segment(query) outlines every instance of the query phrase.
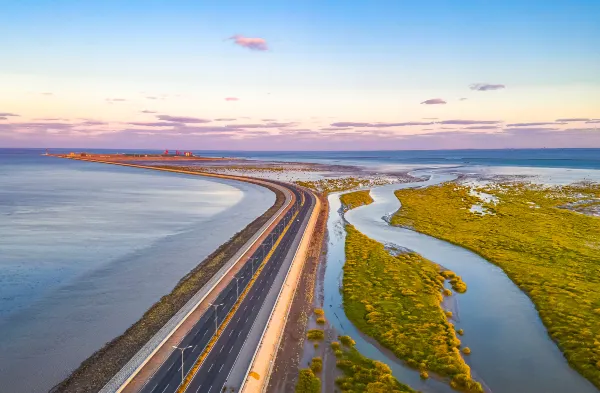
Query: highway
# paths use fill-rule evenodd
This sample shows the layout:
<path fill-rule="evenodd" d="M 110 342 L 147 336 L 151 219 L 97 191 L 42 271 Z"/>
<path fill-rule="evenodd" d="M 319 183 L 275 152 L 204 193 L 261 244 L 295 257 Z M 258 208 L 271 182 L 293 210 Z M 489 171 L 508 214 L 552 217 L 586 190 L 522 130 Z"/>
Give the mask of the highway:
<path fill-rule="evenodd" d="M 302 204 L 296 203 L 285 215 L 283 220 L 271 231 L 237 274 L 235 279 L 219 294 L 213 306 L 207 310 L 178 346 L 185 349 L 183 353 L 183 372 L 184 378 L 205 349 L 215 332 L 237 301 L 238 297 L 246 288 L 253 274 L 260 265 L 293 215 L 298 211 L 297 215 L 247 294 L 195 374 L 186 391 L 197 393 L 210 393 L 221 392 L 224 386 L 230 387 L 226 380 L 251 329 L 280 269 L 288 269 L 292 258 L 286 258 L 290 252 L 295 239 L 301 237 L 315 203 L 314 196 L 310 193 L 285 183 L 279 183 L 294 192 L 297 201 L 306 201 Z M 182 356 L 180 350 L 174 350 L 153 376 L 149 379 L 140 391 L 144 393 L 172 393 L 177 391 L 182 379 Z M 245 359 L 245 364 L 250 365 L 250 359 Z M 233 386 L 236 392 L 240 386 Z"/>

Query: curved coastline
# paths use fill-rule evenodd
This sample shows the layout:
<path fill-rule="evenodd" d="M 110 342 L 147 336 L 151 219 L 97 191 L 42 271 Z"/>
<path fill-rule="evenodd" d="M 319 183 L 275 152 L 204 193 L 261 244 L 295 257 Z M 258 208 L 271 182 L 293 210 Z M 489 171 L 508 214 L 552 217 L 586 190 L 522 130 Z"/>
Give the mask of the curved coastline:
<path fill-rule="evenodd" d="M 549 336 L 530 298 L 516 286 L 500 268 L 471 251 L 432 237 L 404 228 L 390 226 L 384 219 L 402 207 L 394 194 L 395 190 L 410 187 L 406 183 L 372 188 L 371 195 L 376 202 L 370 205 L 360 207 L 347 213 L 345 218 L 364 234 L 380 242 L 391 243 L 413 250 L 428 259 L 456 272 L 463 277 L 469 288 L 465 294 L 456 295 L 461 311 L 460 320 L 455 322 L 456 328 L 464 328 L 465 334 L 460 340 L 474 351 L 466 360 L 472 367 L 474 375 L 484 382 L 495 393 L 507 393 L 517 391 L 525 391 L 535 393 L 574 391 L 586 393 L 598 392 L 593 385 L 570 367 L 559 349 Z M 454 180 L 448 175 L 432 174 L 431 184 Z"/>
<path fill-rule="evenodd" d="M 85 391 L 98 391 L 157 330 L 161 328 L 180 307 L 188 299 L 229 259 L 253 234 L 279 210 L 285 199 L 282 192 L 260 180 L 223 176 L 214 176 L 209 173 L 207 177 L 219 180 L 242 182 L 269 189 L 275 196 L 274 204 L 265 212 L 232 237 L 211 254 L 203 260 L 180 280 L 170 293 L 165 295 L 145 312 L 141 318 L 130 327 L 121 335 L 113 339 L 98 350 L 87 359 L 66 379 L 51 390 L 56 392 Z M 148 169 L 196 175 L 205 174 L 170 169 L 166 170 L 153 167 L 145 167 Z M 184 235 L 189 238 L 202 235 L 193 231 Z M 114 163 L 118 165 L 133 167 L 139 166 L 128 164 Z M 160 275 L 160 268 L 155 273 Z"/>

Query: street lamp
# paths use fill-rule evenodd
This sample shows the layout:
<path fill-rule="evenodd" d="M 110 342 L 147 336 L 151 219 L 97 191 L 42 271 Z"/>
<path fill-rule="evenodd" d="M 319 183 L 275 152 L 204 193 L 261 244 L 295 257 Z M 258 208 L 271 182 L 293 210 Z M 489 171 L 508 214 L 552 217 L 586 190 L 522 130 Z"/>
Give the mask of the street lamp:
<path fill-rule="evenodd" d="M 234 277 L 236 276 L 232 277 L 236 280 L 236 293 L 238 299 L 239 297 L 239 280 L 244 278 L 244 276 L 238 277 Z"/>
<path fill-rule="evenodd" d="M 181 369 L 181 381 L 180 385 L 183 384 L 184 378 L 184 352 L 187 348 L 188 349 L 192 347 L 191 345 L 186 347 L 181 348 L 176 346 L 173 346 L 174 349 L 179 349 L 181 352 L 181 364 L 182 362 Z"/>
<path fill-rule="evenodd" d="M 215 335 L 217 334 L 218 328 L 218 320 L 217 309 L 218 307 L 223 305 L 223 303 L 219 304 L 215 304 L 209 303 L 209 306 L 214 307 L 215 319 Z"/>

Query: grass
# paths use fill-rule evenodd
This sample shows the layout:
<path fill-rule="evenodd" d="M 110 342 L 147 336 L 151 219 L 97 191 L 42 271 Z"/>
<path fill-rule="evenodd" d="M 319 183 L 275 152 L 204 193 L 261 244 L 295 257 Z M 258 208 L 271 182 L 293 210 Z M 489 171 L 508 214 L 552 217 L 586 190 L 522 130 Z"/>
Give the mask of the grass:
<path fill-rule="evenodd" d="M 340 198 L 342 204 L 344 212 L 345 211 L 361 206 L 370 204 L 374 201 L 370 195 L 370 190 L 360 190 L 362 191 L 357 191 L 341 195 Z"/>
<path fill-rule="evenodd" d="M 121 335 L 109 342 L 83 362 L 69 377 L 51 389 L 52 392 L 77 393 L 97 392 L 139 351 L 200 288 L 224 265 L 283 204 L 285 197 L 280 191 L 270 188 L 276 195 L 276 201 L 271 208 L 211 254 L 195 268 L 179 281 L 171 293 L 164 296 L 157 302 L 136 322 Z"/>
<path fill-rule="evenodd" d="M 338 351 L 336 355 L 338 359 L 336 363 L 337 366 L 344 374 L 336 379 L 336 385 L 340 388 L 343 393 L 361 392 L 384 393 L 415 393 L 415 391 L 408 386 L 401 383 L 392 376 L 391 369 L 384 363 L 367 358 L 361 355 L 355 348 L 351 347 L 346 349 Z"/>
<path fill-rule="evenodd" d="M 392 223 L 413 228 L 418 231 L 453 243 L 472 250 L 503 269 L 512 280 L 532 299 L 550 336 L 558 345 L 571 365 L 600 389 L 600 218 L 563 208 L 579 201 L 600 198 L 600 185 L 585 184 L 551 188 L 525 184 L 505 184 L 483 187 L 481 191 L 492 194 L 499 199 L 499 203 L 486 203 L 471 195 L 469 187 L 453 183 L 443 185 L 421 189 L 400 190 L 395 193 L 402 203 L 402 208 L 393 216 Z M 468 210 L 473 203 L 480 203 L 494 214 L 475 215 Z"/>
<path fill-rule="evenodd" d="M 347 225 L 346 250 L 346 263 L 344 267 L 343 286 L 343 296 L 345 312 L 350 320 L 363 332 L 375 338 L 379 343 L 393 351 L 396 356 L 406 361 L 408 365 L 423 371 L 428 371 L 450 378 L 453 386 L 461 390 L 472 392 L 482 392 L 481 385 L 470 378 L 470 369 L 462 357 L 459 350 L 460 343 L 441 306 L 444 277 L 440 275 L 440 267 L 414 253 L 407 253 L 393 256 L 385 250 L 384 246 L 360 233 L 352 225 Z"/>

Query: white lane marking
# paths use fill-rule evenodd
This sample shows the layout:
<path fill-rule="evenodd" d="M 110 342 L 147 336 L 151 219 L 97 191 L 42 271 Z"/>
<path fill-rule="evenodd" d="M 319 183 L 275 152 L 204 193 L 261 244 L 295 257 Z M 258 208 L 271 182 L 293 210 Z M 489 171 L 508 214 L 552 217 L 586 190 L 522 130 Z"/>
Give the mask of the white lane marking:
<path fill-rule="evenodd" d="M 209 393 L 212 388 L 212 384 L 211 386 L 207 392 L 208 393 Z"/>
<path fill-rule="evenodd" d="M 193 351 L 195 351 L 197 347 L 197 346 L 196 344 L 193 348 Z"/>
<path fill-rule="evenodd" d="M 178 370 L 176 371 L 180 371 L 182 366 L 179 366 Z"/>
<path fill-rule="evenodd" d="M 163 390 L 162 393 L 164 393 L 168 387 L 169 385 L 168 383 Z"/>
<path fill-rule="evenodd" d="M 233 348 L 233 346 L 231 346 L 229 352 L 227 353 L 231 353 L 231 352 Z"/>
<path fill-rule="evenodd" d="M 158 382 L 153 389 L 152 388 L 151 393 L 153 393 L 156 388 L 158 387 Z"/>
<path fill-rule="evenodd" d="M 224 344 L 219 351 L 219 353 L 221 353 L 224 347 Z"/>
<path fill-rule="evenodd" d="M 223 364 L 222 364 L 219 370 L 220 373 L 222 368 L 223 368 Z"/>
<path fill-rule="evenodd" d="M 212 368 L 214 364 L 215 363 L 211 364 L 211 365 L 208 371 L 210 371 Z"/>
<path fill-rule="evenodd" d="M 230 332 L 228 336 L 232 336 L 231 335 L 233 331 L 234 330 L 230 330 Z"/>

